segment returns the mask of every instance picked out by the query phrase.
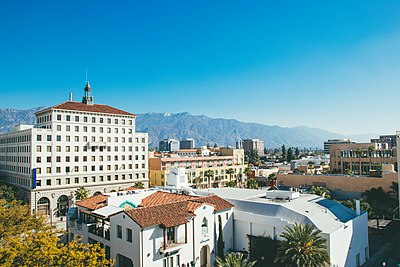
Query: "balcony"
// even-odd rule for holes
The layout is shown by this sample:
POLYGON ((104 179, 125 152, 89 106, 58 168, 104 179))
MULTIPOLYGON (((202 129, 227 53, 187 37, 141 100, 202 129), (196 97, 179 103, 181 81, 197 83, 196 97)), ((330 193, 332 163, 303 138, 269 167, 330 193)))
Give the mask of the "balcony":
POLYGON ((164 248, 164 242, 161 242, 160 248, 160 252, 163 253, 168 253, 179 250, 180 249, 186 244, 183 240, 176 242, 172 240, 168 240, 166 245, 164 248))
POLYGON ((99 237, 104 238, 104 227, 97 227, 96 224, 93 224, 88 226, 88 232, 93 234, 99 237))

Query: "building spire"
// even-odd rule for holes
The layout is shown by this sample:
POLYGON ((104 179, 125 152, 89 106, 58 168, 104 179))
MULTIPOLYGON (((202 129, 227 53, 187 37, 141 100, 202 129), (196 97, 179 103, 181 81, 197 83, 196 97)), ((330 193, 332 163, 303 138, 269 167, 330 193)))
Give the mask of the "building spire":
POLYGON ((84 89, 84 96, 82 100, 82 103, 89 105, 93 105, 94 103, 92 93, 92 89, 91 89, 89 81, 88 82, 87 80, 86 85, 84 89))

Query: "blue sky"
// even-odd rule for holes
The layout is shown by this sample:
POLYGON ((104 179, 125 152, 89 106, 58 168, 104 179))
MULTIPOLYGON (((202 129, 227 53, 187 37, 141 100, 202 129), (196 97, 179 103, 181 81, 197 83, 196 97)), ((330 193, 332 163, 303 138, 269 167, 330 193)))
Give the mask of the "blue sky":
POLYGON ((80 101, 83 93, 86 66, 96 102, 107 104, 136 113, 153 112, 188 112, 213 117, 234 118, 242 121, 284 126, 306 125, 341 133, 392 133, 400 128, 398 121, 400 79, 400 1, 220 1, 1 1, 0 6, 0 108, 14 108, 23 109, 38 106, 50 106, 67 100, 69 92, 73 92, 74 100, 80 101))

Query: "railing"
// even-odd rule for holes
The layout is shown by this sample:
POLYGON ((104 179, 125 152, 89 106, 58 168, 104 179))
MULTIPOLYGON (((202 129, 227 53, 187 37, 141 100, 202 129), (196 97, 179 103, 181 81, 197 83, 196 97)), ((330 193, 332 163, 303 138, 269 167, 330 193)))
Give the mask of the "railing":
POLYGON ((90 225, 88 228, 89 233, 95 234, 96 235, 102 238, 104 237, 104 227, 96 227, 95 223, 94 225, 90 225))

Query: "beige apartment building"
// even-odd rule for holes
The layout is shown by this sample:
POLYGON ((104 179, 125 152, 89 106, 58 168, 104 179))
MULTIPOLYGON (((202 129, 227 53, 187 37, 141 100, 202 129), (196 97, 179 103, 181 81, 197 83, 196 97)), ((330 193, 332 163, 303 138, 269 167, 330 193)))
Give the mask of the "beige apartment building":
POLYGON ((244 160, 244 149, 238 149, 222 148, 219 155, 209 156, 188 156, 180 157, 173 155, 156 157, 153 155, 149 155, 149 172, 150 186, 165 186, 167 176, 170 172, 170 168, 185 168, 188 176, 189 185, 198 188, 217 187, 221 187, 225 186, 227 182, 232 181, 240 182, 244 176, 244 170, 246 167, 244 160), (213 170, 214 176, 209 180, 205 175, 206 170, 213 170), (233 169, 233 173, 229 173, 229 169, 233 169))
POLYGON ((332 172, 341 173, 349 173, 357 175, 373 175, 381 170, 382 170, 382 165, 387 164, 394 164, 394 170, 397 171, 397 152, 396 148, 388 148, 387 144, 379 143, 348 143, 346 144, 332 144, 330 148, 330 167, 332 172))

